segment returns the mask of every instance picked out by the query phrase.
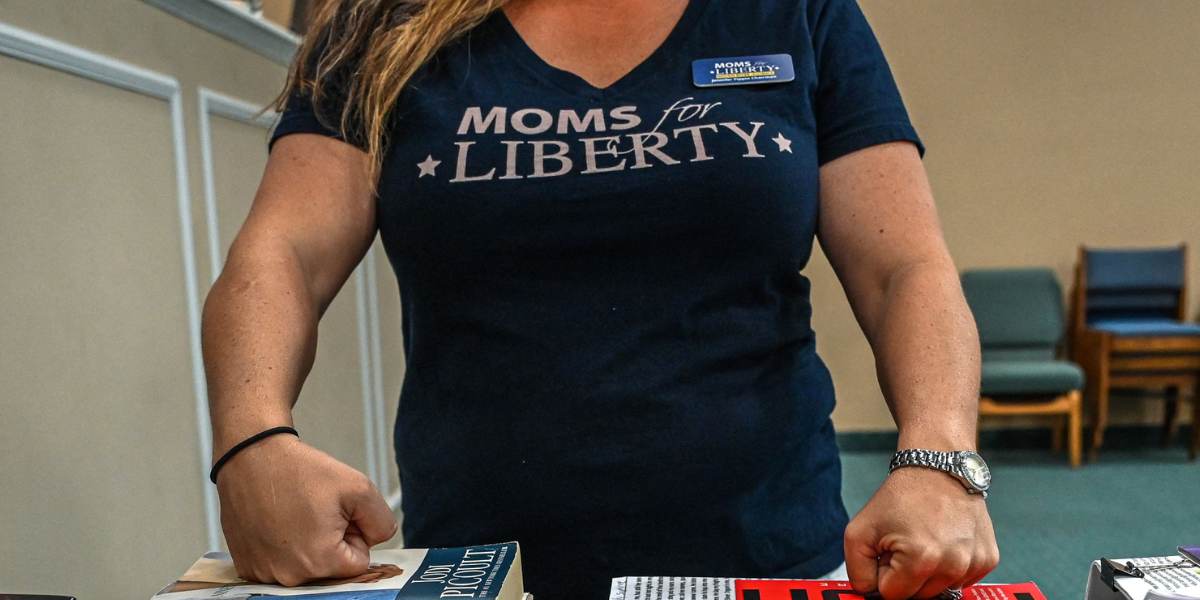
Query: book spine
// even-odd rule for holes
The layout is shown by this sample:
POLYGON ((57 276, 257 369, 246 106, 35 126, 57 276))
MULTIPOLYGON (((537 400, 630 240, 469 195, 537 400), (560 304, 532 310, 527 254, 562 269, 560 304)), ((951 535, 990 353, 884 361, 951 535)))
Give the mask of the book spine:
POLYGON ((430 600, 493 599, 497 597, 509 573, 517 552, 517 545, 513 543, 462 548, 429 549, 421 566, 396 596, 396 600, 430 600))

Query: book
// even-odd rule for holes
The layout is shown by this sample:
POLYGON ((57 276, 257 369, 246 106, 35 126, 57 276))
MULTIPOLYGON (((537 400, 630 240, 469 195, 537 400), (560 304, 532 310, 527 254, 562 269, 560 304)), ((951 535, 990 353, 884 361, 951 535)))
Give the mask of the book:
MULTIPOLYGON (((623 577, 613 579, 609 600, 862 600, 879 599, 878 595, 865 596, 854 591, 847 581, 713 578, 699 577, 623 577)), ((1047 600, 1034 583, 994 585, 984 584, 968 587, 963 590, 962 600, 1047 600)))
POLYGON ((205 554, 182 577, 153 596, 152 600, 245 600, 254 597, 270 596, 287 597, 291 600, 462 600, 530 600, 524 595, 519 544, 511 543, 453 548, 376 550, 371 552, 370 566, 364 574, 352 578, 318 580, 294 587, 249 582, 239 577, 229 554, 214 552, 205 554))
MULTIPOLYGON (((1142 570, 1143 576, 1118 576, 1113 578, 1112 584, 1114 591, 1120 591, 1129 600, 1146 600, 1166 598, 1190 598, 1194 600, 1200 600, 1200 564, 1193 564, 1190 560, 1177 556, 1171 556, 1113 559, 1116 564, 1123 565, 1130 564, 1142 570)), ((1101 577, 1100 561, 1095 561, 1092 566, 1087 585, 1086 597, 1092 597, 1093 590, 1111 585, 1101 577)))

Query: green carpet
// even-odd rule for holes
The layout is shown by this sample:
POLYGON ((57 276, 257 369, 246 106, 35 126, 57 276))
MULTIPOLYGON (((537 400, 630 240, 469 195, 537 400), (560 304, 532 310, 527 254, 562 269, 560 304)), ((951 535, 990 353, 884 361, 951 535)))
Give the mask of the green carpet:
MULTIPOLYGON (((1184 449, 1103 451, 1098 461, 1074 471, 1068 468, 1065 454, 1034 451, 990 451, 985 448, 982 452, 993 469, 994 483, 988 502, 1002 556, 1000 566, 984 581, 996 583, 1034 581, 1050 600, 1082 600, 1090 562, 1098 558, 1173 555, 1178 545, 1200 545, 1200 463, 1189 462, 1184 449)), ((885 477, 891 453, 867 452, 843 452, 844 479, 843 496, 851 516, 863 507, 885 477)))

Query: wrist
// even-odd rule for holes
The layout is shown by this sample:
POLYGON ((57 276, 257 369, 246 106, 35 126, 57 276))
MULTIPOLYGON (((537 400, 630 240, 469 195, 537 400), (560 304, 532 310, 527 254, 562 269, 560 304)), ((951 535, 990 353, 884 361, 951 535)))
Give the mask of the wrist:
POLYGON ((270 460, 271 456, 276 456, 281 452, 288 453, 288 448, 294 444, 300 444, 299 435, 295 429, 288 426, 281 426, 268 428, 251 436, 235 445, 222 455, 218 456, 214 455, 215 460, 210 473, 210 479, 214 484, 218 483, 218 474, 230 470, 238 471, 240 466, 253 465, 264 459, 270 460))
POLYGON ((896 452, 889 465, 889 474, 899 470, 941 471, 962 483, 968 492, 986 497, 991 484, 991 472, 983 458, 973 451, 960 451, 946 452, 927 449, 906 449, 896 452))
POLYGON ((254 414, 231 416, 221 419, 214 418, 213 429, 213 455, 211 460, 215 461, 241 442, 263 431, 276 427, 295 427, 290 410, 277 411, 269 410, 254 414))
POLYGON ((962 482, 952 474, 932 468, 912 467, 899 468, 889 473, 887 479, 889 481, 896 480, 920 485, 934 491, 957 495, 964 494, 965 490, 962 482))
POLYGON ((897 450, 916 449, 932 450, 941 452, 970 451, 977 451, 976 430, 973 425, 969 430, 965 431, 961 428, 951 427, 935 431, 901 429, 898 438, 897 450))

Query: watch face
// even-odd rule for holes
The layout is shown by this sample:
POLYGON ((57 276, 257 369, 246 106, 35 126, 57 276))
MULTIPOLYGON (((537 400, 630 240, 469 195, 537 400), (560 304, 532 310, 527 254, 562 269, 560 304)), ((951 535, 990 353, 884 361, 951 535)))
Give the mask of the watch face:
POLYGON ((963 476, 967 478, 969 482, 977 488, 983 490, 987 490, 990 485, 991 479, 990 469, 979 455, 973 452, 964 452, 961 457, 961 467, 963 476))

